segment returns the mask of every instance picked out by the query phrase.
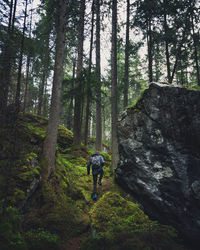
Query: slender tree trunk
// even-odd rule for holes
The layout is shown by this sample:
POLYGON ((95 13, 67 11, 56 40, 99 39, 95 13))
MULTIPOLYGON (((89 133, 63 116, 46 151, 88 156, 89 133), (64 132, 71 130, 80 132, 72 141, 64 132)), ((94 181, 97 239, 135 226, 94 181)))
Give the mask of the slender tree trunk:
POLYGON ((89 130, 90 112, 90 106, 91 100, 90 102, 91 96, 91 88, 90 84, 91 78, 91 72, 92 60, 93 42, 94 24, 94 10, 95 0, 93 0, 92 7, 92 11, 91 28, 91 32, 90 45, 89 62, 89 78, 87 86, 86 109, 85 127, 84 140, 84 144, 87 145, 88 145, 88 136, 89 130))
POLYGON ((17 0, 14 1, 12 0, 10 4, 9 22, 8 26, 7 41, 3 49, 2 56, 2 60, 0 68, 0 90, 1 88, 0 95, 0 119, 3 123, 6 110, 8 98, 8 95, 11 78, 11 67, 12 63, 10 62, 14 59, 12 59, 13 47, 13 39, 14 29, 16 10, 17 4, 17 0))
POLYGON ((46 80, 44 92, 44 93, 43 108, 44 106, 43 110, 42 115, 44 117, 48 117, 48 102, 47 91, 48 93, 47 88, 47 78, 46 80))
POLYGON ((117 166, 118 161, 119 157, 118 152, 117 128, 118 116, 118 104, 117 83, 117 0, 112 0, 112 38, 111 59, 111 79, 112 83, 111 92, 111 115, 112 119, 111 124, 112 131, 111 132, 111 137, 112 157, 112 167, 114 170, 117 166))
POLYGON ((96 150, 101 151, 102 145, 102 119, 101 100, 101 74, 100 55, 100 0, 96 0, 96 75, 97 79, 96 98, 96 150))
MULTIPOLYGON (((44 101, 44 95, 45 83, 46 85, 49 69, 49 63, 50 59, 49 57, 50 51, 49 47, 50 35, 50 29, 48 28, 45 41, 45 46, 43 60, 43 69, 41 81, 39 85, 39 89, 38 104, 38 109, 37 114, 40 115, 41 115, 42 111, 42 109, 44 101)), ((50 14, 49 15, 50 17, 50 14)))
MULTIPOLYGON (((168 35, 169 37, 168 31, 167 16, 166 11, 164 14, 164 23, 165 39, 165 52, 167 67, 167 78, 169 83, 170 81, 171 74, 170 69, 170 61, 169 50, 168 35)), ((166 2, 165 0, 164 3, 166 2)))
POLYGON ((179 66, 178 64, 179 67, 178 68, 180 69, 179 78, 180 79, 179 82, 182 86, 184 83, 184 74, 182 60, 179 60, 179 66))
MULTIPOLYGON (((82 131, 83 133, 82 129, 82 125, 84 122, 84 111, 85 101, 85 97, 82 93, 82 97, 81 95, 82 99, 81 97, 81 117, 80 115, 81 119, 81 123, 80 121, 81 125, 81 141, 83 141, 83 137, 82 139, 83 134, 82 131)), ((84 86, 82 86, 82 91, 83 94, 84 93, 85 89, 84 91, 84 86)))
POLYGON ((73 143, 76 145, 80 145, 81 143, 81 120, 82 94, 82 84, 81 77, 83 66, 83 52, 84 32, 84 25, 85 5, 85 0, 81 0, 80 13, 79 23, 78 38, 78 54, 77 67, 77 71, 76 75, 77 77, 77 81, 75 89, 76 89, 75 99, 74 118, 74 136, 73 143))
POLYGON ((149 78, 149 82, 152 82, 153 80, 153 60, 152 51, 153 47, 152 40, 151 22, 149 19, 147 22, 147 37, 148 53, 148 70, 149 78))
MULTIPOLYGON (((29 50, 27 58, 26 71, 25 85, 24 94, 24 99, 23 112, 26 113, 27 111, 27 106, 28 90, 29 75, 30 63, 31 58, 30 53, 30 52, 29 50)), ((29 39, 31 39, 32 27, 33 10, 31 9, 30 19, 29 30, 29 39)), ((31 3, 32 5, 32 0, 31 3)))
POLYGON ((43 68, 43 71, 41 81, 39 85, 39 91, 38 106, 37 115, 41 115, 42 111, 43 102, 44 96, 44 91, 46 80, 46 72, 43 68))
POLYGON ((200 75, 199 64, 199 60, 197 47, 198 47, 197 43, 200 42, 196 39, 194 25, 193 15, 192 13, 192 18, 191 22, 192 28, 192 34, 194 49, 194 55, 196 67, 196 72, 198 85, 200 86, 200 75))
POLYGON ((16 112, 17 114, 20 110, 20 99, 21 83, 21 77, 22 65, 24 50, 24 42, 25 36, 26 24, 27 12, 28 0, 26 0, 25 3, 25 8, 23 30, 21 44, 20 52, 19 65, 18 71, 17 84, 16 95, 15 102, 16 108, 16 112))
POLYGON ((156 73, 155 71, 156 76, 155 74, 156 79, 155 79, 157 83, 159 80, 159 71, 160 73, 159 68, 159 45, 157 42, 156 46, 156 50, 155 63, 155 67, 156 73))
POLYGON ((176 56, 174 65, 173 69, 169 83, 172 83, 174 78, 174 77, 177 67, 179 59, 180 61, 181 51, 185 37, 186 33, 186 29, 184 29, 183 33, 182 38, 178 46, 176 56))
MULTIPOLYGON (((73 109, 73 105, 74 95, 71 95, 70 100, 69 108, 67 118, 67 123, 66 121, 67 127, 70 131, 72 128, 73 123, 72 125, 73 116, 72 118, 73 111, 72 113, 73 109)), ((73 82, 72 80, 71 90, 75 89, 74 88, 75 74, 76 67, 76 63, 74 60, 73 65, 73 74, 72 78, 73 82)))
POLYGON ((9 20, 8 31, 10 29, 12 21, 12 17, 13 7, 13 0, 11 0, 10 3, 10 7, 9 20))
POLYGON ((127 0, 127 9, 126 32, 126 37, 125 54, 125 67, 124 84, 124 108, 128 106, 128 96, 129 80, 129 42, 129 32, 130 20, 129 22, 130 16, 130 0, 127 0))
POLYGON ((54 72, 53 81, 52 96, 51 101, 50 114, 47 131, 47 135, 44 142, 43 153, 44 158, 47 162, 48 166, 48 170, 45 177, 47 180, 54 171, 55 167, 55 157, 57 138, 58 129, 58 125, 60 113, 60 108, 61 90, 63 78, 64 71, 63 66, 64 66, 64 62, 66 31, 66 18, 67 0, 58 0, 57 7, 57 19, 58 17, 56 28, 56 34, 57 32, 56 41, 55 57, 54 72))
POLYGON ((27 103, 28 87, 29 76, 30 62, 30 55, 27 56, 26 72, 25 84, 24 95, 24 99, 23 112, 26 113, 27 109, 27 103))

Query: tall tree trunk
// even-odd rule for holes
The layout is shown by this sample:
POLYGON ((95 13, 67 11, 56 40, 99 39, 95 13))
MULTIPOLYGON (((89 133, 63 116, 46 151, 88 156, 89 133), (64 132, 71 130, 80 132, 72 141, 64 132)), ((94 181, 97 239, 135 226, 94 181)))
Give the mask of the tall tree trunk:
MULTIPOLYGON (((166 9, 164 9, 164 23, 165 39, 165 52, 167 67, 167 79, 169 83, 170 81, 171 74, 170 69, 170 62, 169 49, 168 36, 169 36, 168 32, 169 28, 168 30, 167 18, 166 9)), ((164 1, 165 7, 166 5, 166 0, 164 1)))
POLYGON ((10 29, 12 21, 12 17, 13 7, 13 0, 10 1, 10 7, 9 18, 8 31, 10 29))
POLYGON ((76 72, 77 80, 76 85, 75 90, 76 88, 75 100, 74 119, 74 136, 73 143, 76 145, 80 145, 81 143, 81 118, 82 98, 82 82, 81 78, 83 66, 83 52, 84 32, 84 25, 85 5, 85 0, 81 0, 80 13, 79 23, 78 38, 78 51, 77 70, 77 74, 76 72))
POLYGON ((88 145, 88 138, 89 128, 90 114, 90 110, 91 88, 90 84, 91 78, 91 72, 92 60, 93 42, 94 23, 94 10, 95 0, 93 0, 92 5, 92 11, 91 28, 91 32, 90 45, 89 62, 89 77, 87 85, 86 109, 85 127, 84 140, 84 144, 87 145, 88 145))
MULTIPOLYGON (((38 107, 37 114, 40 115, 41 115, 42 111, 42 109, 44 101, 44 94, 45 84, 46 84, 49 71, 49 66, 50 58, 49 54, 50 54, 49 44, 50 40, 50 34, 51 28, 47 27, 44 48, 43 65, 41 81, 39 85, 39 90, 38 103, 38 107)), ((47 10, 47 16, 50 16, 49 10, 47 10)))
POLYGON ((180 61, 181 51, 185 37, 186 33, 186 29, 183 30, 182 38, 180 42, 176 51, 176 56, 174 65, 173 69, 169 83, 172 83, 174 78, 174 77, 177 67, 179 59, 180 61))
POLYGON ((56 41, 55 57, 54 72, 53 81, 52 96, 51 101, 50 114, 47 131, 47 134, 44 142, 43 153, 44 158, 47 162, 48 166, 48 170, 45 177, 47 180, 54 171, 55 167, 55 157, 57 138, 58 129, 58 125, 60 113, 60 108, 61 90, 63 78, 64 70, 63 68, 64 64, 64 57, 66 33, 66 18, 67 0, 58 0, 57 7, 57 19, 58 17, 56 28, 56 34, 57 32, 56 41))
POLYGON ((26 72, 25 84, 24 95, 24 99, 23 112, 26 113, 27 109, 27 104, 28 88, 29 75, 30 63, 30 55, 27 56, 26 72))
POLYGON ((102 119, 101 100, 101 74, 100 55, 100 0, 96 0, 96 75, 97 79, 96 98, 96 150, 101 151, 102 145, 102 119))
POLYGON ((22 65, 24 50, 24 44, 25 34, 26 26, 27 10, 28 0, 26 0, 25 3, 25 9, 24 16, 25 14, 24 19, 23 30, 21 42, 20 54, 19 63, 18 71, 17 84, 16 95, 15 102, 16 108, 16 112, 17 114, 20 110, 20 99, 21 83, 21 77, 22 65))
POLYGON ((148 68, 149 82, 152 82, 153 80, 153 60, 152 51, 153 47, 152 40, 151 22, 151 20, 148 20, 147 23, 147 39, 148 55, 148 68))
MULTIPOLYGON (((30 54, 30 50, 29 50, 27 58, 26 71, 25 85, 24 94, 24 99, 23 112, 26 113, 27 111, 27 106, 28 90, 29 75, 30 63, 31 56, 30 54)), ((32 26, 33 10, 31 9, 30 19, 29 30, 29 39, 31 39, 32 27, 32 26)), ((32 0, 31 3, 32 5, 32 0)))
POLYGON ((155 61, 155 69, 156 73, 155 71, 155 78, 157 79, 155 79, 157 83, 159 80, 160 73, 159 66, 159 45, 157 42, 156 46, 156 50, 155 61))
POLYGON ((192 12, 192 17, 190 18, 192 18, 191 22, 192 28, 192 34, 194 49, 194 56, 195 60, 196 68, 197 82, 200 87, 200 76, 199 63, 199 59, 197 47, 198 47, 198 42, 199 42, 196 37, 194 26, 193 14, 192 12))
POLYGON ((39 80, 41 81, 39 85, 39 93, 38 102, 38 106, 37 115, 41 115, 42 111, 43 102, 44 96, 44 92, 46 80, 46 73, 47 73, 43 68, 42 78, 39 80))
POLYGON ((127 9, 126 32, 126 37, 125 54, 125 63, 124 80, 124 107, 128 106, 128 96, 129 80, 129 46, 129 32, 130 20, 129 22, 130 16, 130 0, 127 0, 127 9))
POLYGON ((44 92, 43 107, 42 116, 44 117, 48 117, 48 101, 47 92, 48 94, 47 85, 47 78, 46 80, 44 92))
MULTIPOLYGON (((70 98, 70 102, 68 112, 67 119, 65 120, 67 120, 66 124, 68 129, 71 130, 72 128, 73 112, 72 113, 73 109, 73 105, 74 95, 72 94, 70 98)), ((74 88, 75 74, 76 67, 76 63, 74 60, 73 65, 73 74, 72 78, 73 82, 72 80, 71 90, 75 89, 74 88)))
MULTIPOLYGON (((27 106, 28 90, 29 75, 30 65, 31 56, 30 54, 30 50, 29 50, 27 58, 26 71, 25 85, 24 94, 24 99, 23 112, 26 113, 27 111, 27 106)), ((31 11, 30 16, 29 32, 29 39, 31 39, 32 29, 32 22, 33 14, 33 10, 31 7, 30 13, 31 11)), ((32 5, 33 0, 30 2, 32 5)))
POLYGON ((10 79, 11 73, 12 58, 13 48, 13 43, 14 37, 13 39, 14 31, 15 19, 17 3, 17 0, 14 1, 12 0, 10 4, 9 23, 8 25, 7 40, 4 46, 2 54, 2 60, 0 68, 0 90, 1 88, 0 95, 0 120, 3 122, 6 111, 7 103, 8 99, 8 95, 10 83, 11 77, 10 79))
POLYGON ((117 166, 118 160, 119 159, 118 152, 117 128, 118 116, 118 104, 117 83, 117 0, 112 0, 112 38, 111 59, 111 79, 112 83, 111 90, 111 119, 112 117, 111 125, 111 129, 112 129, 111 133, 111 137, 112 157, 112 167, 114 170, 117 166))

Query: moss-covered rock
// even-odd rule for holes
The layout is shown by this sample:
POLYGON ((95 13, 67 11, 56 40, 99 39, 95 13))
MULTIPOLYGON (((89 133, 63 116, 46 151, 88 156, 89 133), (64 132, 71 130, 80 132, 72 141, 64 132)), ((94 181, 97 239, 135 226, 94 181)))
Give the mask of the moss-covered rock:
POLYGON ((176 231, 172 227, 168 226, 161 225, 158 223, 149 219, 139 207, 137 204, 131 202, 124 199, 121 195, 117 193, 107 192, 104 196, 97 201, 93 207, 90 212, 91 220, 91 224, 94 232, 93 237, 90 237, 83 242, 82 249, 88 249, 86 250, 95 249, 111 249, 115 250, 122 249, 132 249, 140 250, 149 249, 147 250, 155 249, 159 250, 170 249, 182 249, 175 243, 174 239, 177 235, 176 231))
POLYGON ((63 126, 59 125, 58 130, 58 143, 61 149, 65 150, 66 148, 71 146, 73 141, 73 133, 69 130, 63 126))

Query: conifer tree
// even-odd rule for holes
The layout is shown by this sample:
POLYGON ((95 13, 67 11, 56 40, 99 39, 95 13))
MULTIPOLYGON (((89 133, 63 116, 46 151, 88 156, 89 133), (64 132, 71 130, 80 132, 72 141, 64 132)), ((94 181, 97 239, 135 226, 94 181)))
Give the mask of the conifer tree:
POLYGON ((61 89, 64 71, 63 67, 64 65, 64 54, 66 34, 66 18, 67 0, 58 0, 57 7, 57 11, 56 34, 56 41, 55 56, 54 69, 53 84, 51 102, 50 113, 47 131, 47 133, 44 144, 43 150, 43 154, 44 158, 47 162, 48 166, 48 171, 45 177, 48 179, 54 170, 55 168, 55 158, 56 146, 57 140, 58 126, 60 111, 60 105, 61 89))
POLYGON ((111 124, 111 139, 112 159, 112 166, 114 170, 117 166, 118 158, 118 147, 117 132, 118 112, 118 104, 117 83, 117 0, 112 0, 112 38, 111 59, 111 80, 112 84, 111 89, 111 115, 112 119, 111 124))

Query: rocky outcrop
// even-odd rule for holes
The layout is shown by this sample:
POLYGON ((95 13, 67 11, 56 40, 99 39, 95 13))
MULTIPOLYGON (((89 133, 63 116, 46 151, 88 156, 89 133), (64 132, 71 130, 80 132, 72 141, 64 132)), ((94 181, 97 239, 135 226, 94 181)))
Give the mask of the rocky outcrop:
POLYGON ((116 172, 116 178, 117 182, 132 194, 143 206, 146 213, 163 223, 173 225, 189 239, 195 242, 200 242, 200 136, 200 91, 191 90, 184 88, 155 83, 151 83, 149 87, 135 106, 126 110, 122 115, 119 124, 119 148, 120 160, 116 172))

